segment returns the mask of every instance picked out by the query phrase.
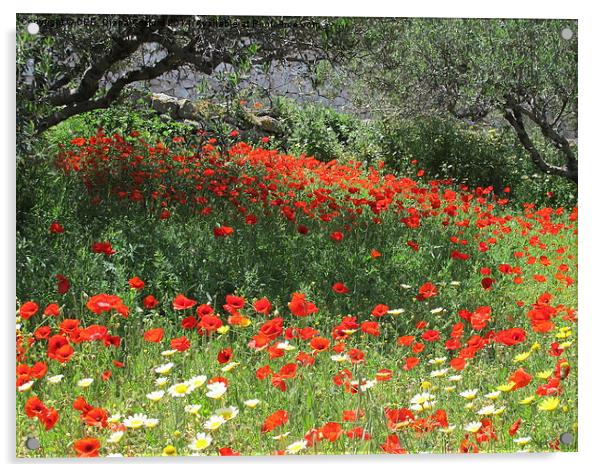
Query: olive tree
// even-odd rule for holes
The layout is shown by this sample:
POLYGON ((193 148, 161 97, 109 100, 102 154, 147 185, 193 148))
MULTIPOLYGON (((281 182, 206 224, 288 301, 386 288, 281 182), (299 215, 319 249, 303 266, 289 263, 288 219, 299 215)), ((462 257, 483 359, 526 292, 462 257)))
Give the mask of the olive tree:
POLYGON ((370 90, 369 100, 373 109, 406 115, 430 113, 445 114, 472 122, 504 122, 511 127, 536 166, 546 173, 566 178, 577 183, 578 167, 575 147, 565 132, 568 127, 576 132, 577 110, 577 22, 568 20, 478 19, 406 19, 390 18, 369 20, 367 32, 361 36, 362 42, 352 68, 357 81, 370 90), (546 157, 537 141, 546 143, 556 150, 554 158, 546 157), (544 139, 534 140, 535 132, 544 139))
POLYGON ((40 133, 75 115, 111 106, 130 84, 155 78, 186 65, 210 76, 220 65, 230 65, 235 72, 277 63, 304 63, 309 72, 322 61, 344 60, 344 52, 352 50, 348 45, 353 39, 347 35, 349 20, 333 18, 155 16, 133 15, 26 15, 17 16, 17 82, 18 132, 40 133), (150 63, 140 62, 141 50, 146 44, 156 48, 158 58, 150 63), (30 22, 39 25, 39 34, 29 34, 26 27, 30 22))

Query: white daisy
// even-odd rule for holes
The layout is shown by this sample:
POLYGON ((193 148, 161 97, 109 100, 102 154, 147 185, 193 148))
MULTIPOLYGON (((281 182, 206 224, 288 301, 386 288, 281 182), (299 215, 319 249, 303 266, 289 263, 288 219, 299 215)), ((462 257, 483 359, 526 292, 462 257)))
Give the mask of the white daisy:
POLYGON ((197 414, 198 414, 201 408, 201 405, 195 404, 191 404, 193 405, 186 405, 184 409, 187 413, 196 415, 197 414))
POLYGON ((347 355, 345 354, 334 354, 336 355, 331 355, 331 360, 333 360, 335 362, 344 362, 348 360, 349 359, 347 355))
POLYGON ((301 440, 293 443, 286 447, 286 452, 289 454, 296 454, 301 451, 307 448, 307 441, 305 440, 301 440))
POLYGON ((215 399, 219 399, 226 393, 227 389, 226 385, 222 382, 215 382, 207 385, 208 392, 206 394, 207 397, 215 399))
POLYGON ((169 373, 174 366, 174 363, 170 362, 170 363, 163 364, 159 366, 154 369, 154 372, 160 374, 165 374, 169 373))
POLYGON ((116 444, 117 443, 120 441, 124 434, 124 432, 122 431, 116 431, 112 433, 107 440, 108 443, 116 444))
POLYGON ((445 363, 447 359, 446 357, 439 357, 431 359, 427 362, 431 365, 437 365, 445 363))
POLYGON ((527 444, 531 441, 531 437, 521 437, 513 439, 513 443, 514 442, 519 445, 523 445, 527 444))
POLYGON ((212 442, 212 438, 210 435, 203 433, 197 433, 196 437, 193 440, 188 446, 190 450, 197 451, 203 450, 210 446, 212 442))
POLYGON ((218 409, 215 411, 215 415, 217 415, 221 416, 227 421, 228 421, 234 418, 238 415, 239 411, 237 407, 233 406, 218 409))
POLYGON ((481 428, 482 424, 480 421, 475 421, 477 422, 471 422, 464 426, 464 430, 471 433, 475 433, 481 428))
POLYGON ((121 414, 112 414, 107 420, 108 423, 118 423, 120 420, 122 416, 121 414))
POLYGON ((449 369, 448 368, 445 368, 437 370, 431 372, 429 376, 433 378, 438 377, 442 377, 447 374, 447 373, 449 369))
POLYGON ((495 405, 491 404, 481 408, 477 413, 478 414, 484 416, 488 415, 492 415, 496 410, 496 409, 495 405))
POLYGON ((255 408, 261 401, 258 399, 251 399, 243 401, 244 405, 250 408, 255 408))
POLYGON ((241 364, 237 362, 231 362, 222 367, 222 372, 228 372, 230 371, 239 365, 241 364))
POLYGON ((284 341, 277 344, 277 348, 280 349, 287 351, 295 350, 297 348, 294 346, 290 345, 288 341, 284 341))
POLYGON ((459 395, 466 399, 471 400, 475 398, 478 392, 478 389, 471 389, 459 393, 459 395))
POLYGON ((134 429, 138 429, 144 426, 148 418, 145 414, 138 413, 123 420, 123 425, 127 428, 134 429))
POLYGON ((154 391, 147 394, 146 393, 146 398, 147 398, 153 402, 157 402, 163 398, 165 394, 165 390, 157 390, 159 391, 154 391))
POLYGON ((188 382, 192 388, 194 390, 204 385, 207 379, 207 376, 203 375, 197 375, 199 376, 195 376, 188 380, 188 382))
POLYGON ((24 392, 30 390, 34 384, 34 381, 29 381, 19 386, 18 389, 19 392, 24 392))
POLYGON ((90 386, 93 383, 94 379, 90 378, 85 378, 78 381, 77 384, 79 387, 86 388, 90 386))
POLYGON ((57 374, 59 375, 52 376, 47 378, 47 382, 51 383, 52 384, 56 384, 60 382, 64 377, 64 375, 62 374, 57 374))
POLYGON ((159 423, 159 419, 153 418, 147 418, 144 423, 144 426, 147 428, 152 428, 156 427, 159 423))
POLYGON ((173 385, 169 387, 168 392, 172 397, 184 397, 193 390, 192 386, 187 382, 182 382, 173 385))
POLYGON ((204 429, 214 431, 212 430, 217 430, 220 426, 224 424, 226 421, 223 416, 219 415, 212 415, 203 425, 204 429))
POLYGON ((387 311, 388 314, 395 316, 399 315, 405 312, 406 311, 402 308, 397 308, 399 309, 395 309, 387 311))

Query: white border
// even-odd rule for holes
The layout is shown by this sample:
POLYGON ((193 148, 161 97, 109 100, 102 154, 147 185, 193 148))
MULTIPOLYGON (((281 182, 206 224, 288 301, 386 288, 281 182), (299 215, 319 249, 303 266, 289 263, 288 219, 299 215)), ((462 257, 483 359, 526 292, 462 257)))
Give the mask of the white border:
POLYGON ((4 153, 0 158, 0 174, 2 178, 2 225, 9 230, 2 231, 2 271, 3 366, 7 367, 1 394, 3 404, 0 443, 3 461, 11 468, 19 464, 23 467, 44 469, 48 466, 62 468, 84 467, 96 470, 111 468, 122 470, 131 465, 162 468, 187 468, 210 467, 220 471, 253 468, 291 472, 317 468, 341 468, 359 470, 374 466, 384 469, 463 471, 470 469, 505 472, 530 468, 549 470, 588 470, 601 459, 596 453, 602 450, 600 430, 601 426, 602 393, 599 344, 602 333, 600 290, 602 262, 600 255, 602 240, 597 232, 602 200, 599 192, 602 165, 599 117, 602 111, 600 54, 602 19, 591 2, 566 1, 528 2, 524 0, 508 0, 496 2, 474 1, 419 1, 393 5, 383 0, 373 0, 356 4, 346 1, 304 0, 300 2, 230 0, 226 2, 169 2, 152 4, 142 0, 65 1, 55 2, 21 0, 13 6, 2 5, 2 55, 0 82, 3 96, 0 128, 4 153), (14 267, 15 251, 14 219, 15 215, 14 151, 15 137, 14 111, 15 107, 14 62, 15 12, 193 14, 375 16, 577 18, 579 22, 580 165, 579 204, 581 212, 579 264, 579 311, 581 316, 579 335, 579 453, 562 454, 447 456, 380 456, 257 458, 182 459, 178 460, 144 459, 85 461, 56 460, 41 462, 17 461, 14 457, 14 329, 13 324, 15 281, 14 267))

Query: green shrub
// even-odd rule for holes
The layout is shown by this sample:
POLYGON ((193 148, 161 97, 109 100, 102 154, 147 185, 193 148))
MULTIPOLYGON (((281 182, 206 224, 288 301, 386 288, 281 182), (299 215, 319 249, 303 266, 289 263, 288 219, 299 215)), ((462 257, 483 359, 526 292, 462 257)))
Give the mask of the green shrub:
MULTIPOLYGON (((412 176, 421 168, 428 179, 453 179, 456 183, 476 187, 493 187, 496 193, 502 194, 505 188, 510 187, 512 200, 530 202, 540 205, 564 205, 571 206, 576 203, 576 186, 564 178, 544 174, 535 166, 526 152, 518 142, 514 134, 508 130, 484 129, 456 121, 445 120, 437 117, 419 117, 405 120, 382 120, 373 124, 377 129, 376 135, 380 138, 379 152, 389 169, 398 174, 412 176)), ((554 151, 546 148, 546 159, 553 161, 554 151)), ((542 143, 537 143, 538 148, 543 148, 542 143)))
POLYGON ((360 122, 357 118, 318 104, 310 104, 300 105, 291 100, 281 99, 276 102, 276 112, 282 126, 282 135, 279 140, 278 144, 289 152, 297 154, 303 153, 307 155, 312 155, 317 159, 323 161, 340 158, 349 152, 349 147, 354 132, 360 126, 360 122))

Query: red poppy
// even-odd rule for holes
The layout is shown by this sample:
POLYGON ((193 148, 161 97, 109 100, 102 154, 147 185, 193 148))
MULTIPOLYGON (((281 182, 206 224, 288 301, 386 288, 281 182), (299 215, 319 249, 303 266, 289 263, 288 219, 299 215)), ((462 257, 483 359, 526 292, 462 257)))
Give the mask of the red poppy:
POLYGON ((62 295, 66 294, 69 291, 70 287, 70 283, 69 279, 58 273, 55 277, 57 281, 57 292, 62 295))
POLYGON ((55 335, 48 339, 48 343, 47 356, 51 359, 55 360, 61 363, 65 363, 69 361, 74 351, 69 343, 68 339, 61 335, 55 335))
POLYGON ((440 332, 436 330, 425 330, 422 335, 422 339, 428 342, 434 342, 440 339, 440 332))
POLYGON ((406 243, 412 250, 417 251, 419 250, 419 245, 414 241, 411 241, 411 240, 406 243))
POLYGON ((101 428, 105 428, 107 425, 108 414, 107 411, 101 408, 91 408, 82 413, 81 418, 87 426, 93 426, 101 428))
POLYGON ((389 306, 382 304, 377 304, 373 309, 371 313, 372 316, 377 317, 381 317, 387 314, 389 310, 389 306))
POLYGON ((147 295, 143 300, 143 304, 145 308, 150 310, 154 308, 158 305, 158 301, 156 299, 153 295, 147 295))
POLYGON ((288 422, 288 413, 284 410, 278 410, 269 416, 265 421, 261 429, 261 432, 264 433, 272 431, 276 428, 285 424, 288 422))
POLYGON ((245 300, 243 297, 239 297, 235 295, 226 295, 226 304, 224 305, 224 309, 229 312, 235 311, 239 310, 245 306, 245 300))
POLYGON ((144 340, 149 342, 156 343, 157 343, 161 342, 164 336, 164 330, 161 328, 155 328, 146 331, 143 336, 144 340))
POLYGON ((308 316, 314 313, 318 312, 316 305, 306 300, 306 295, 302 293, 293 293, 291 300, 288 304, 290 311, 296 316, 303 317, 308 316))
POLYGON ((86 437, 76 441, 73 446, 76 453, 77 457, 98 457, 101 445, 100 441, 96 438, 92 437, 86 437))
POLYGON ((272 309, 272 305, 268 299, 264 297, 256 301, 253 306, 256 312, 261 314, 268 315, 269 315, 272 309))
POLYGON ((137 276, 133 277, 134 278, 129 279, 128 283, 131 288, 136 290, 140 290, 144 288, 145 286, 145 282, 137 276))
POLYGON ((334 292, 340 294, 344 294, 349 293, 349 289, 348 288, 344 283, 340 282, 337 282, 333 284, 332 289, 334 292))
POLYGON ((198 303, 194 300, 188 298, 182 294, 178 294, 174 299, 172 302, 172 305, 175 310, 183 310, 191 308, 197 304, 198 303))
POLYGON ((227 447, 223 447, 218 450, 220 456, 239 456, 241 455, 240 452, 237 452, 232 449, 233 448, 227 447))
POLYGON ((97 242, 93 243, 91 248, 92 252, 109 256, 113 255, 117 252, 112 248, 112 246, 110 242, 104 241, 106 242, 97 242))
POLYGON ((356 348, 351 348, 347 353, 348 356, 352 364, 357 364, 365 362, 365 356, 364 352, 356 348))
POLYGON ((19 316, 25 320, 30 318, 36 314, 39 308, 38 304, 32 301, 28 301, 26 302, 20 306, 19 311, 19 316))
POLYGON ((234 233, 234 229, 232 227, 224 226, 218 226, 213 229, 214 236, 217 238, 226 237, 230 236, 234 233))
POLYGON ((40 327, 34 331, 34 336, 36 340, 46 339, 50 338, 49 337, 52 333, 52 329, 48 326, 42 326, 40 327))
POLYGON ((331 342, 327 339, 322 337, 315 337, 310 341, 310 345, 314 352, 321 352, 326 351, 329 347, 331 342))
POLYGON ((42 415, 46 412, 47 408, 41 400, 36 396, 32 396, 25 402, 24 409, 25 413, 28 417, 32 418, 34 417, 38 417, 42 415))
POLYGON ((336 231, 336 232, 331 233, 330 237, 332 241, 338 242, 342 241, 344 239, 344 235, 340 232, 336 231))
POLYGON ((205 315, 201 317, 199 324, 200 327, 208 332, 215 331, 221 327, 223 323, 222 323, 221 319, 216 316, 212 315, 205 315))
POLYGON ((513 391, 524 387, 528 385, 532 381, 532 376, 522 368, 517 369, 509 378, 509 382, 515 383, 512 389, 513 391))
POLYGON ((436 296, 438 294, 437 287, 431 282, 427 282, 421 286, 418 293, 417 300, 425 300, 432 297, 436 296))
POLYGON ((327 440, 331 442, 334 442, 343 434, 343 430, 340 424, 335 422, 329 422, 320 428, 320 433, 323 439, 327 440))
POLYGON ((404 366, 402 367, 403 369, 408 371, 412 369, 417 366, 420 362, 420 359, 416 357, 408 357, 405 362, 404 366))
POLYGON ((59 305, 55 303, 50 303, 52 304, 48 304, 44 310, 44 315, 47 316, 58 316, 60 313, 60 309, 59 305))
POLYGON ((398 337, 397 341, 398 345, 407 346, 409 346, 414 342, 415 338, 415 337, 410 335, 406 335, 404 336, 398 337))
POLYGON ((361 417, 365 416, 365 412, 362 410, 344 410, 343 413, 342 421, 347 422, 355 422, 361 417))
POLYGON ((486 277, 481 280, 481 287, 482 285, 483 289, 488 290, 492 288, 494 281, 495 280, 489 277, 486 277))
POLYGON ((99 294, 97 295, 91 296, 86 305, 89 310, 96 314, 101 314, 105 312, 110 312, 111 310, 115 310, 122 314, 126 318, 129 310, 123 303, 121 299, 117 295, 99 294))
POLYGON ((503 344, 507 346, 512 346, 519 343, 526 341, 526 333, 523 329, 519 328, 512 328, 497 332, 494 338, 496 342, 503 344))
POLYGON ((514 436, 517 432, 521 425, 523 419, 519 418, 510 426, 508 433, 510 436, 514 436))
POLYGON ((194 329, 197 324, 197 318, 194 316, 190 316, 185 318, 181 320, 181 326, 185 329, 194 329))
POLYGON ((346 435, 351 439, 360 439, 365 440, 367 441, 372 439, 372 436, 366 431, 361 427, 357 427, 347 431, 346 435))
POLYGON ((40 361, 40 362, 35 363, 31 368, 29 374, 32 378, 39 379, 45 376, 48 370, 46 363, 40 361))
POLYGON ((56 409, 49 407, 43 414, 38 417, 39 421, 43 424, 45 430, 47 431, 53 428, 58 421, 59 417, 58 411, 56 409))
POLYGON ((381 450, 389 454, 405 454, 408 452, 400 446, 400 442, 398 436, 395 434, 390 434, 382 445, 380 445, 381 450))
POLYGON ((190 343, 190 342, 186 336, 181 336, 183 337, 172 339, 170 343, 172 349, 176 349, 178 351, 183 352, 189 349, 191 344, 190 343))
POLYGON ((373 335, 374 336, 378 336, 380 335, 379 326, 377 322, 373 321, 366 321, 361 324, 361 331, 367 334, 373 335))
POLYGON ((49 231, 56 234, 64 233, 64 228, 59 222, 55 221, 50 224, 49 231))
POLYGON ((196 312, 199 317, 201 317, 205 315, 210 315, 214 313, 213 309, 210 305, 206 304, 202 304, 197 307, 196 312))
POLYGON ((230 348, 225 348, 220 351, 217 356, 217 359, 220 364, 225 364, 231 361, 233 357, 233 350, 230 348))

